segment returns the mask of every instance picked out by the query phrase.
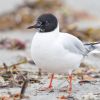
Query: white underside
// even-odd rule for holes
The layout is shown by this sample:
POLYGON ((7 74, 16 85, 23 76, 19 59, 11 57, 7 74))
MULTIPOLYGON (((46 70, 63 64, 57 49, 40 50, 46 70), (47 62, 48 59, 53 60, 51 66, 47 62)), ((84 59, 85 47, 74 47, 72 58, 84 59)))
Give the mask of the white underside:
POLYGON ((31 47, 31 54, 34 61, 37 66, 42 69, 48 72, 57 73, 62 73, 60 74, 64 73, 63 74, 68 72, 69 71, 73 71, 71 70, 75 69, 80 66, 81 61, 83 57, 81 54, 76 54, 69 51, 63 47, 60 40, 57 40, 57 39, 59 35, 57 34, 55 34, 55 35, 51 33, 52 34, 44 33, 46 34, 39 33, 41 34, 37 33, 36 34, 33 39, 31 47))

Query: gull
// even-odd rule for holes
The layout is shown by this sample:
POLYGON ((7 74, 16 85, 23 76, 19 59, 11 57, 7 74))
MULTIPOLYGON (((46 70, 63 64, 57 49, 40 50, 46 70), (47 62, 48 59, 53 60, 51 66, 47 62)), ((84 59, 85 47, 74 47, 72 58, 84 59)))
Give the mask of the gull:
POLYGON ((55 73, 60 74, 67 74, 68 72, 69 80, 69 95, 71 94, 72 90, 72 71, 80 66, 80 65, 82 61, 93 49, 90 50, 88 45, 86 43, 86 45, 80 40, 76 37, 68 33, 64 33, 59 31, 59 23, 57 19, 54 15, 50 13, 46 13, 39 16, 36 21, 36 24, 28 27, 28 29, 35 28, 37 31, 34 36, 32 40, 31 48, 31 52, 32 58, 37 66, 41 69, 46 70, 44 71, 52 73, 52 76, 50 80, 50 84, 49 84, 48 88, 52 88, 52 84, 53 78, 55 73))

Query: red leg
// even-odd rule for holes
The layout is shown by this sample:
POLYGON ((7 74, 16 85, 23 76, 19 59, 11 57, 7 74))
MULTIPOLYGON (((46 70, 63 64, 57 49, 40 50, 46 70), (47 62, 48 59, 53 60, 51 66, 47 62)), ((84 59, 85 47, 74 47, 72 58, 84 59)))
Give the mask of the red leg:
POLYGON ((52 87, 52 83, 54 76, 54 74, 52 74, 51 77, 50 82, 48 87, 44 87, 41 89, 38 90, 43 91, 51 90, 53 86, 52 87))
POLYGON ((64 96, 58 97, 60 99, 67 100, 69 96, 70 98, 72 91, 72 74, 70 74, 72 73, 68 74, 69 85, 68 92, 69 95, 68 96, 64 96))
POLYGON ((48 88, 52 88, 52 82, 54 77, 54 73, 53 75, 52 73, 50 81, 48 88))
POLYGON ((72 74, 70 74, 68 75, 69 81, 69 88, 68 93, 69 91, 69 97, 71 95, 72 91, 72 74))

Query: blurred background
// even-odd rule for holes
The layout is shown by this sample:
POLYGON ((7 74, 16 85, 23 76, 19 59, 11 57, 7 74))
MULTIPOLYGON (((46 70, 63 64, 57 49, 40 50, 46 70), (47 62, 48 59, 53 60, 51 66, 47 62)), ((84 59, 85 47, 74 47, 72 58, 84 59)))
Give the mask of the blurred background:
POLYGON ((27 27, 32 24, 35 23, 37 17, 42 14, 45 13, 52 13, 57 16, 58 19, 60 24, 60 31, 65 32, 69 32, 69 33, 74 35, 81 39, 83 41, 88 42, 99 41, 100 39, 100 4, 98 0, 83 0, 85 1, 79 0, 74 0, 76 1, 70 0, 27 0, 0 0, 0 62, 5 62, 5 59, 8 58, 8 59, 12 56, 14 56, 19 55, 24 56, 28 59, 31 59, 30 54, 30 47, 32 38, 34 35, 34 30, 28 30, 27 27))
MULTIPOLYGON (((47 82, 50 77, 49 75, 47 80, 47 77, 46 79, 47 73, 42 74, 42 78, 38 80, 35 80, 41 75, 41 71, 39 72, 37 67, 34 64, 34 63, 31 58, 30 53, 30 48, 32 39, 35 33, 35 29, 29 30, 27 28, 28 26, 34 24, 38 16, 45 13, 51 13, 57 16, 58 20, 60 24, 60 31, 63 32, 68 32, 76 36, 84 42, 91 42, 100 41, 100 0, 0 0, 0 96, 1 100, 20 100, 18 99, 12 99, 10 98, 16 97, 20 97, 24 94, 23 89, 27 86, 23 87, 23 84, 28 79, 30 83, 26 92, 27 95, 28 93, 28 97, 32 96, 33 98, 29 100, 33 100, 35 99, 38 100, 40 100, 40 99, 42 95, 40 92, 40 97, 37 98, 37 94, 36 90, 38 90, 38 87, 42 85, 46 82, 47 82), (43 77, 43 83, 41 80, 43 77), (34 84, 37 83, 39 84, 34 84), (34 91, 36 92, 35 94, 34 91)), ((100 72, 96 73, 95 67, 94 69, 83 70, 79 68, 76 71, 77 78, 76 76, 72 79, 76 80, 76 81, 74 81, 76 93, 75 91, 74 93, 78 99, 76 100, 80 100, 80 97, 84 96, 84 94, 88 95, 90 92, 89 97, 93 97, 92 93, 99 95, 98 99, 100 96, 100 88, 98 88, 100 84, 100 80, 93 83, 88 82, 93 80, 93 78, 87 77, 86 72, 91 74, 91 76, 100 79, 100 72), (77 80, 81 79, 81 78, 87 82, 86 87, 84 87, 78 84, 77 85, 77 80), (93 75, 90 73, 93 72, 93 75), (80 76, 84 74, 84 76, 80 76)), ((51 96, 50 96, 47 94, 42 96, 46 98, 47 99, 41 99, 42 100, 51 100, 51 98, 52 97, 58 97, 59 93, 54 92, 54 96, 51 92, 49 92, 51 96)), ((58 77, 59 81, 63 81, 63 78, 65 81, 66 77, 60 78, 62 77, 55 76, 55 78, 58 77)), ((97 52, 97 58, 100 57, 97 52)), ((28 100, 30 99, 25 98, 24 100, 28 100)), ((58 80, 57 79, 57 83, 56 86, 58 84, 58 80)), ((86 100, 91 100, 89 99, 83 99, 86 100)), ((75 99, 73 98, 68 98, 71 99, 75 99)), ((97 100, 97 99, 93 99, 93 100, 97 100)))

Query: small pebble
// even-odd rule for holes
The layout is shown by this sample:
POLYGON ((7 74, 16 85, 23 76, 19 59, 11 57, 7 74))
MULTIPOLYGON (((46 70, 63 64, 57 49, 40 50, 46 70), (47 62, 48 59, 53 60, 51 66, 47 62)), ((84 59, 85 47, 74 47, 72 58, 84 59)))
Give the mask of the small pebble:
POLYGON ((83 95, 82 100, 97 100, 96 96, 92 93, 87 93, 89 94, 83 95))

